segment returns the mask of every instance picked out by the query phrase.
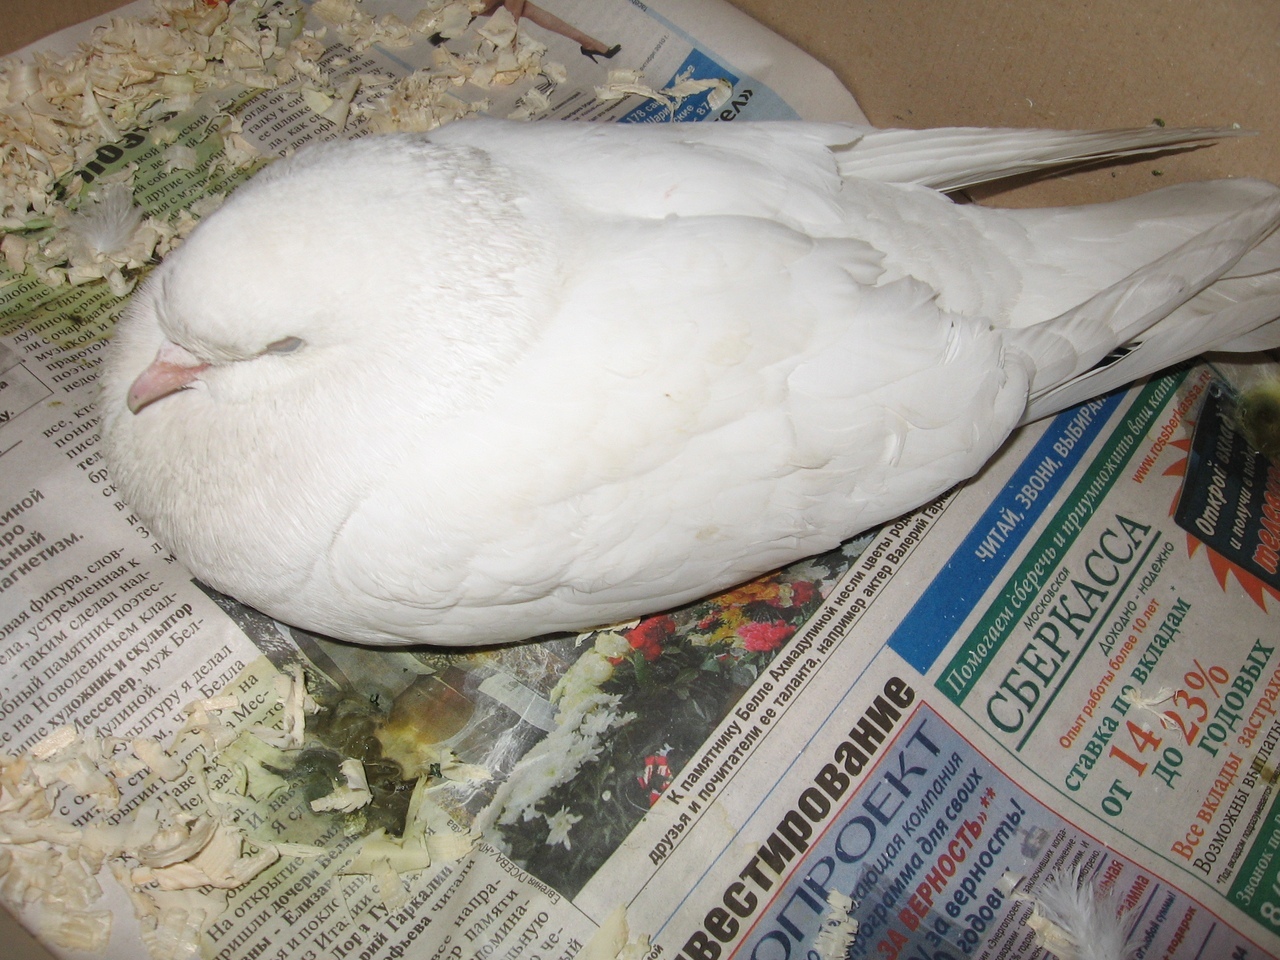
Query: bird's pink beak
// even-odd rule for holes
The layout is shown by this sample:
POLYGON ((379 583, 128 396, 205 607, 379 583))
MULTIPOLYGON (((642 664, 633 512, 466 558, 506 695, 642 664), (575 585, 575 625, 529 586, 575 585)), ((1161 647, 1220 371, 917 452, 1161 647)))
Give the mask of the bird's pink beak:
POLYGON ((209 365, 178 345, 165 341, 158 351, 154 360, 133 382, 127 394, 127 404, 132 413, 136 414, 151 403, 186 387, 202 373, 209 365))

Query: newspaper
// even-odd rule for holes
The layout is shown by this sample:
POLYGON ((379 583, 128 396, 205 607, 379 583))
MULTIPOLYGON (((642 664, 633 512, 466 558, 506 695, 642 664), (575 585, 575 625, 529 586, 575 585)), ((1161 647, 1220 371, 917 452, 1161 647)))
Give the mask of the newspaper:
MULTIPOLYGON (((1024 429, 977 479, 926 508, 833 551, 689 607, 613 629, 467 654, 431 649, 362 650, 279 624, 193 581, 120 501, 98 456, 93 376, 122 301, 104 281, 50 287, 31 269, 0 276, 0 753, 30 752, 68 725, 126 740, 191 729, 190 702, 220 717, 205 778, 220 792, 247 769, 280 771, 271 788, 236 800, 249 848, 284 854, 233 890, 190 949, 219 960, 391 958, 745 957, 1001 958, 1039 956, 1035 896, 1052 873, 1076 869, 1124 908, 1142 957, 1263 957, 1280 953, 1280 806, 1276 806, 1280 471, 1241 438, 1236 403, 1277 368, 1265 362, 1188 366, 1024 429), (428 866, 370 868, 360 853, 414 821, 428 786, 436 838, 460 841, 428 866), (284 678, 303 675, 318 709, 306 716, 305 750, 261 745, 301 707, 284 678), (371 800, 353 809, 316 810, 316 799, 336 795, 341 757, 360 757, 371 800)), ((509 84, 451 83, 432 109, 598 120, 861 118, 851 98, 813 62, 723 4, 557 1, 554 12, 636 74, 612 78, 580 41, 535 25, 519 30, 547 48, 509 84)), ((125 135, 94 153, 80 171, 105 180, 131 164, 135 201, 165 218, 235 186, 272 154, 377 126, 380 87, 473 49, 484 14, 448 35, 398 46, 394 21, 381 22, 385 45, 331 28, 318 42, 327 85, 226 86, 163 123, 173 139, 125 135), (194 166, 166 163, 174 142, 196 152, 194 166)), ((6 858, 45 842, 6 836, 0 884, 7 905, 62 955, 76 955, 6 858)), ((112 915, 104 955, 135 958, 156 943, 103 871, 104 901, 84 908, 112 915)), ((61 816, 78 825, 111 818, 91 797, 57 793, 61 816)), ((127 778, 118 813, 136 809, 157 786, 141 771, 127 778)), ((385 3, 365 13, 413 23, 421 5, 385 3)), ((89 24, 43 45, 64 51, 89 36, 89 24)), ((179 787, 182 808, 198 812, 195 788, 179 787)))

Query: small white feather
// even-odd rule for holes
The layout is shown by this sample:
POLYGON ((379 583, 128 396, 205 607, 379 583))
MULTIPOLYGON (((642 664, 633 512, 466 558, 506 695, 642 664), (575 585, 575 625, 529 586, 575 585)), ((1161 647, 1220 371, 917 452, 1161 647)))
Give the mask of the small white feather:
POLYGON ((110 184, 93 202, 83 206, 71 216, 68 230, 84 244, 86 248, 99 255, 109 256, 122 250, 127 246, 141 222, 143 215, 142 209, 134 204, 131 187, 123 183, 110 184))
POLYGON ((1113 886, 1103 893, 1090 878, 1083 877, 1081 864, 1051 873, 1039 887, 1033 900, 1033 914, 1027 923, 1036 931, 1037 942, 1063 960, 1129 960, 1138 944, 1131 942, 1133 920, 1122 908, 1119 896, 1113 886))

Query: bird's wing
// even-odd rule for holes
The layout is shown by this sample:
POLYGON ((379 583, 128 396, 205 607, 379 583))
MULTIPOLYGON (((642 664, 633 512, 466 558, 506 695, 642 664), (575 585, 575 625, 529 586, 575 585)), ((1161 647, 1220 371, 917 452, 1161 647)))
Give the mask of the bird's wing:
POLYGON ((876 128, 852 124, 787 121, 742 124, 676 123, 661 125, 601 124, 534 124, 477 119, 453 123, 429 135, 436 142, 473 144, 515 168, 556 171, 581 200, 597 208, 646 215, 735 212, 744 203, 757 205, 756 215, 774 216, 788 209, 787 181, 803 192, 838 190, 841 178, 920 185, 946 192, 1016 175, 1197 145, 1249 132, 1224 128, 1141 128, 1094 131, 956 127, 917 130, 876 128), (740 172, 726 181, 722 167, 727 160, 740 172), (752 168, 759 172, 754 181, 741 179, 752 168))
POLYGON ((398 471, 368 495, 334 540, 321 590, 388 631, 452 644, 578 628, 681 602, 822 549, 937 494, 976 469, 1001 442, 1025 403, 1025 376, 1001 370, 999 335, 987 323, 944 314, 925 285, 908 279, 876 286, 875 252, 856 240, 811 238, 769 221, 754 218, 680 217, 621 225, 582 241, 591 255, 575 265, 555 322, 485 407, 412 439, 415 449, 398 471))
POLYGON ((1025 352, 1033 360, 1032 401, 1025 418, 1030 421, 1070 406, 1212 348, 1249 336, 1276 319, 1280 295, 1280 247, 1274 241, 1258 246, 1280 227, 1280 189, 1244 182, 1250 202, 1071 309, 1047 321, 1008 331, 1011 348, 1025 352), (1118 362, 1097 366, 1110 352, 1123 345, 1127 352, 1118 362))
POLYGON ((602 216, 652 219, 671 216, 731 215, 769 218, 815 236, 855 236, 868 241, 884 256, 887 277, 912 276, 934 287, 946 308, 1014 326, 1047 319, 1070 309, 1238 209, 1247 198, 1231 184, 1203 188, 1204 202, 1175 191, 1167 201, 1136 200, 1056 211, 1008 211, 950 203, 934 189, 1003 176, 1028 169, 1157 149, 1234 131, 1145 129, 1100 132, 950 128, 914 131, 799 122, 639 125, 613 124, 531 124, 479 120, 450 124, 430 137, 483 150, 542 195, 557 197, 558 206, 602 216))
POLYGON ((845 176, 899 183, 916 183, 943 191, 952 191, 1011 176, 1193 146, 1250 132, 1226 128, 1165 128, 1155 126, 1105 131, 958 127, 919 130, 889 129, 870 131, 849 147, 837 151, 840 173, 845 176))
POLYGON ((869 128, 838 124, 793 123, 632 125, 628 124, 524 123, 479 119, 452 123, 428 135, 432 142, 474 146, 514 172, 532 190, 560 197, 562 203, 601 215, 649 219, 669 216, 734 215, 762 217, 792 224, 839 224, 840 212, 834 204, 841 182, 831 150, 835 146, 856 142, 869 128))

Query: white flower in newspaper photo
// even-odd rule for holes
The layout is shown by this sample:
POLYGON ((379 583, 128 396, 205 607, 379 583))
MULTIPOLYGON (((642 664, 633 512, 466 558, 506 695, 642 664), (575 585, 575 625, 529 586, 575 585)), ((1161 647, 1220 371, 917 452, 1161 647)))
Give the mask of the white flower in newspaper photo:
POLYGON ((554 815, 544 815, 549 828, 547 840, 548 845, 561 845, 566 849, 571 849, 569 834, 573 825, 582 820, 581 816, 572 813, 562 806, 554 815))

